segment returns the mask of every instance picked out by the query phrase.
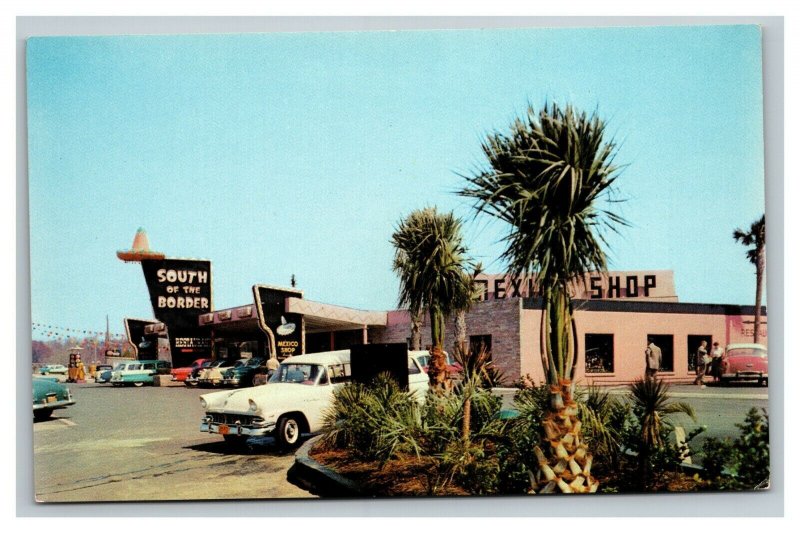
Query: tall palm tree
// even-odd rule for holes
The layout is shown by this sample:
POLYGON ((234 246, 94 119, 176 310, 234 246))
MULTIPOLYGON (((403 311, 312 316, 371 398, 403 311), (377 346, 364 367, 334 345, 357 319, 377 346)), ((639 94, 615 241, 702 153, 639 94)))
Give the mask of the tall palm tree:
POLYGON ((763 282, 766 256, 765 251, 766 244, 765 223, 765 215, 762 215, 760 219, 752 223, 748 232, 745 232, 738 228, 734 230, 733 235, 734 240, 741 243, 746 246, 753 246, 747 250, 747 256, 750 261, 756 268, 756 290, 754 324, 754 343, 759 343, 759 331, 761 315, 761 300, 763 288, 763 282))
POLYGON ((439 387, 444 387, 447 375, 443 348, 446 318, 458 309, 464 294, 472 290, 471 279, 467 269, 472 266, 462 241, 461 221, 451 213, 439 213, 434 207, 414 211, 399 223, 391 239, 396 251, 393 268, 400 278, 399 305, 408 306, 411 316, 420 316, 424 309, 428 310, 431 327, 432 346, 429 370, 432 384, 439 387))
POLYGON ((476 211, 491 214, 510 225, 505 239, 506 248, 502 256, 514 275, 532 274, 543 295, 540 351, 544 370, 550 389, 550 409, 544 424, 546 454, 539 447, 535 449, 540 464, 532 490, 543 492, 596 492, 599 483, 591 476, 591 455, 582 441, 573 384, 577 361, 578 345, 570 287, 588 271, 606 271, 603 229, 626 223, 623 219, 597 204, 602 200, 614 201, 611 189, 619 169, 613 164, 615 144, 605 140, 605 125, 597 116, 575 111, 570 105, 563 109, 554 103, 537 112, 529 105, 526 115, 515 120, 508 134, 498 132, 488 135, 481 147, 489 165, 464 178, 470 183, 459 194, 476 199, 476 211))

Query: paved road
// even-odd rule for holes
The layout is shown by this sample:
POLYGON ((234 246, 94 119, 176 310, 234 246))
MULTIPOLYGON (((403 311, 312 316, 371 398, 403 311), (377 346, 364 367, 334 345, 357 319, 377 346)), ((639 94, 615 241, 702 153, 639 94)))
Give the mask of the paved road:
POLYGON ((298 498, 307 498, 313 495, 287 482, 286 475, 294 460, 293 454, 278 453, 271 439, 264 439, 243 452, 231 453, 223 447, 220 437, 199 433, 199 422, 203 414, 198 398, 205 391, 183 387, 165 387, 119 388, 104 384, 70 384, 76 404, 64 410, 57 410, 51 420, 33 423, 34 473, 37 502, 163 500, 298 498))

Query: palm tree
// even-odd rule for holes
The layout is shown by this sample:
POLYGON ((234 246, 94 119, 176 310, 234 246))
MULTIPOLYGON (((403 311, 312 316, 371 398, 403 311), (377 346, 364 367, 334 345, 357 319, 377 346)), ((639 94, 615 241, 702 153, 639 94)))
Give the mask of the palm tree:
POLYGON ((444 387, 447 375, 443 349, 446 318, 458 309, 464 294, 472 290, 472 280, 467 270, 471 265, 462 242, 461 223, 452 213, 440 213, 433 207, 414 211, 399 223, 391 239, 396 251, 393 268, 400 278, 399 306, 407 305, 412 317, 419 316, 427 307, 431 325, 432 346, 429 372, 433 386, 444 387))
POLYGON ((543 492, 596 492, 599 483, 590 475, 591 455, 582 441, 573 381, 577 363, 578 341, 569 286, 582 278, 585 272, 607 270, 601 228, 615 229, 615 224, 626 224, 622 218, 597 205, 600 200, 614 201, 610 193, 619 169, 613 163, 615 144, 604 140, 605 124, 594 114, 579 113, 569 106, 563 109, 556 104, 546 105, 537 113, 530 105, 525 116, 514 121, 509 134, 491 133, 481 146, 489 166, 466 177, 469 183, 459 194, 476 199, 477 213, 485 212, 507 223, 510 229, 505 238, 506 248, 502 256, 514 275, 532 274, 543 295, 540 351, 544 370, 550 389, 550 408, 544 424, 547 455, 537 447, 535 451, 540 464, 533 489, 543 492))
POLYGON ((765 230, 765 215, 762 215, 760 219, 752 223, 748 232, 745 232, 738 228, 734 230, 733 235, 734 240, 752 248, 748 249, 746 254, 751 263, 756 266, 756 292, 754 322, 754 343, 759 343, 759 331, 761 315, 761 302, 766 255, 765 254, 766 239, 765 230))
POLYGON ((695 419, 695 413, 691 405, 683 402, 670 402, 669 386, 661 380, 644 380, 640 379, 630 385, 630 390, 633 411, 639 420, 641 427, 641 434, 639 438, 639 444, 638 457, 641 488, 646 488, 650 477, 650 460, 653 451, 664 446, 662 435, 664 429, 671 430, 673 426, 669 420, 669 415, 681 413, 695 419))

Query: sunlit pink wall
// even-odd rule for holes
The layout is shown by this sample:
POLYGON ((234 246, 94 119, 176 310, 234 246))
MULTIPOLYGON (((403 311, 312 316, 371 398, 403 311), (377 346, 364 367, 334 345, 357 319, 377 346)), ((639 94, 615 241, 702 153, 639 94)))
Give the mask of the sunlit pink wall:
MULTIPOLYGON (((689 350, 696 350, 697 346, 688 346, 688 335, 709 335, 724 348, 726 344, 736 342, 752 343, 753 317, 736 315, 620 312, 577 311, 576 324, 580 344, 576 374, 576 381, 588 384, 609 384, 628 383, 643 376, 645 367, 644 352, 649 335, 673 335, 674 357, 672 372, 660 371, 658 377, 671 382, 691 382, 695 377, 694 371, 688 368, 689 350), (586 333, 613 334, 614 356, 613 373, 586 373, 584 348, 586 333)), ((542 312, 535 310, 523 310, 522 322, 524 333, 522 337, 521 364, 523 374, 530 374, 536 382, 544 381, 544 377, 539 349, 539 324, 542 312)), ((767 344, 766 317, 762 317, 760 344, 767 344)))

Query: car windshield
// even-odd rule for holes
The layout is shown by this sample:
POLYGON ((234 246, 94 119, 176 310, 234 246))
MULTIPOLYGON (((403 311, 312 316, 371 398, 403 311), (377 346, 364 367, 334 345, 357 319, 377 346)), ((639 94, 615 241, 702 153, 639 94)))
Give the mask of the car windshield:
POLYGON ((272 376, 269 381, 271 383, 299 383, 307 385, 314 385, 321 374, 327 383, 327 377, 322 366, 314 364, 301 364, 293 363, 291 364, 281 364, 278 369, 272 376))
POLYGON ((238 359, 240 360, 236 360, 234 364, 232 365, 236 368, 243 366, 245 366, 248 361, 247 359, 238 359))
POLYGON ((767 358, 767 351, 763 349, 757 348, 733 348, 728 350, 727 355, 729 357, 754 357, 767 358))
POLYGON ((428 355, 421 355, 416 358, 418 362, 422 367, 426 367, 429 366, 430 356, 428 355))
POLYGON ((117 364, 115 368, 113 369, 119 371, 124 370, 126 365, 123 363, 119 363, 121 364, 117 364))
POLYGON ((257 367, 261 365, 263 361, 259 358, 252 358, 247 361, 246 366, 251 367, 257 367))

